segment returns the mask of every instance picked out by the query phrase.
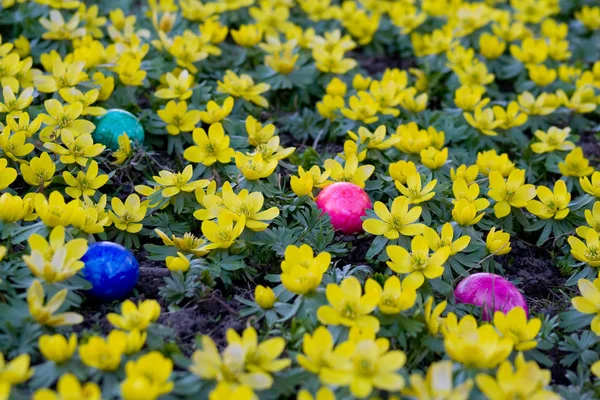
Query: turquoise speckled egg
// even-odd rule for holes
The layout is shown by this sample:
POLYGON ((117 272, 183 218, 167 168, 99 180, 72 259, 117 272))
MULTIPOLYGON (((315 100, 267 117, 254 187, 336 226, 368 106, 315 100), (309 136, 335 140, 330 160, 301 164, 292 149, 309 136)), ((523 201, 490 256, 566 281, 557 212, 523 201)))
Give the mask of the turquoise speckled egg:
POLYGON ((133 142, 143 143, 144 139, 144 131, 142 126, 134 115, 124 110, 116 109, 109 109, 105 115, 95 119, 96 130, 92 133, 94 142, 103 144, 113 151, 119 149, 118 138, 125 132, 133 142))

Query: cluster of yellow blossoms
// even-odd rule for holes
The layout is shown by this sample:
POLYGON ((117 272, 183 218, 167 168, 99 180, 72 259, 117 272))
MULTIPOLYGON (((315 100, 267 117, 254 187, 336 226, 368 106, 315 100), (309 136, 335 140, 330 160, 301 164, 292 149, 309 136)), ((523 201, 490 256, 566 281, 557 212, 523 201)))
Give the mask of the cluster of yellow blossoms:
MULTIPOLYGON (((479 322, 471 310, 453 303, 452 285, 475 269, 503 273, 516 240, 534 231, 539 245, 551 251, 581 293, 571 299, 575 314, 587 314, 591 331, 600 337, 600 266, 600 172, 585 140, 595 142, 600 104, 600 7, 589 1, 561 3, 557 0, 401 0, 172 0, 124 1, 122 9, 76 0, 0 0, 0 30, 21 36, 0 39, 0 298, 3 312, 0 316, 0 399, 31 397, 35 400, 120 398, 131 400, 202 396, 211 400, 296 397, 300 400, 335 400, 336 396, 361 398, 466 399, 471 395, 497 399, 560 399, 541 350, 554 346, 562 356, 571 344, 552 339, 559 323, 533 316, 521 307, 493 314, 488 322, 479 322), (189 361, 174 352, 158 333, 163 303, 151 299, 121 302, 119 312, 105 315, 111 330, 78 334, 68 331, 87 317, 77 312, 84 253, 95 240, 113 240, 138 249, 142 244, 172 272, 170 286, 181 286, 193 303, 214 287, 209 269, 227 259, 250 260, 244 271, 222 271, 223 290, 252 281, 254 300, 240 299, 254 315, 241 333, 229 328, 221 342, 202 334, 189 361), (350 182, 365 190, 375 203, 362 219, 364 234, 355 240, 367 243, 365 266, 339 265, 350 246, 327 226, 313 235, 310 217, 318 191, 336 182, 350 182), (116 150, 95 136, 97 122, 114 108, 128 108, 151 136, 142 144, 121 133, 116 150), (323 142, 340 140, 333 153, 323 142), (382 69, 373 61, 384 53, 382 69), (163 246, 146 243, 158 237, 163 246), (276 273, 268 269, 281 261, 276 273)), ((591 375, 600 376, 595 347, 582 344, 577 357, 578 395, 587 399, 598 384, 584 382, 591 375)))

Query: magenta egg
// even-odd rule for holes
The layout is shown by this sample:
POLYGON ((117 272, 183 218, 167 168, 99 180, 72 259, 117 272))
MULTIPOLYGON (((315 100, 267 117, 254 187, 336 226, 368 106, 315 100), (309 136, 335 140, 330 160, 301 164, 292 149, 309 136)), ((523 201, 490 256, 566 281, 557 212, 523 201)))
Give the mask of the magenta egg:
POLYGON ((519 306, 523 308, 528 317, 528 307, 525 298, 517 288, 510 282, 504 278, 498 275, 489 273, 477 273, 469 276, 461 281, 457 286, 454 292, 457 303, 472 304, 483 308, 483 320, 492 320, 494 311, 499 311, 506 313, 515 307, 519 306))
POLYGON ((319 194, 316 199, 317 206, 330 216, 333 227, 338 230, 346 234, 352 234, 362 232, 362 224, 361 217, 366 215, 366 209, 372 208, 371 202, 369 197, 363 189, 353 183, 343 182, 338 182, 325 187, 319 194))

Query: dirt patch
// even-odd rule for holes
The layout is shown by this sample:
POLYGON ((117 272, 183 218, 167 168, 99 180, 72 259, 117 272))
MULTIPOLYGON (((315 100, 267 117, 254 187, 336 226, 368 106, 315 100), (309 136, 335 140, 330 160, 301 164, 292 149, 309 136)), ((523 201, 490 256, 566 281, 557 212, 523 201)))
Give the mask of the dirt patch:
POLYGON ((512 249, 509 255, 502 257, 500 261, 506 271, 505 277, 512 281, 518 281, 518 286, 523 292, 527 300, 532 315, 540 313, 547 315, 555 315, 563 310, 567 305, 564 298, 557 290, 563 288, 566 278, 561 275, 559 269, 554 263, 549 252, 544 249, 519 240, 513 240, 511 243, 512 249))
POLYGON ((341 267, 349 264, 354 265, 367 265, 368 263, 365 257, 374 238, 374 236, 370 235, 368 237, 358 238, 354 235, 344 235, 338 233, 336 238, 339 242, 346 243, 350 242, 350 246, 344 256, 337 259, 336 264, 341 267))
POLYGON ((387 69, 397 68, 402 70, 406 70, 416 66, 416 62, 414 58, 403 58, 398 55, 383 54, 374 56, 356 52, 349 52, 348 56, 355 59, 359 64, 360 67, 364 69, 372 76, 383 72, 387 69))
MULTIPOLYGON (((157 322, 174 330, 175 334, 174 340, 184 355, 188 356, 195 350, 195 336, 203 334, 210 335, 220 347, 225 344, 225 336, 227 329, 232 328, 238 331, 243 330, 246 324, 245 320, 239 318, 238 313, 240 306, 238 302, 232 299, 225 299, 218 290, 207 294, 199 300, 186 303, 181 309, 170 311, 169 306, 159 295, 159 290, 164 284, 164 278, 170 275, 167 268, 147 265, 163 264, 159 262, 146 261, 140 268, 140 276, 132 296, 128 298, 135 303, 148 299, 154 299, 158 301, 161 307, 161 315, 157 322)), ((113 328, 105 317, 108 313, 120 311, 120 302, 103 303, 95 300, 85 300, 78 311, 84 318, 83 323, 73 328, 77 332, 90 332, 108 334, 113 328)))
POLYGON ((592 165, 600 165, 600 146, 597 138, 596 140, 595 132, 588 131, 582 133, 579 142, 579 144, 582 148, 585 157, 589 159, 592 165))

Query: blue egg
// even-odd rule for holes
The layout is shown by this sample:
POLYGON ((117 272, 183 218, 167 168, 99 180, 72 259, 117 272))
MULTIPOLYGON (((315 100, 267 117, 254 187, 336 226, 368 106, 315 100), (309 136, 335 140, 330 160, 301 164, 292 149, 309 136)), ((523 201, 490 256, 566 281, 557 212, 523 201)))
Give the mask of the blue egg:
POLYGON ((139 273, 139 266, 138 262, 132 253, 121 245, 111 242, 99 242, 90 244, 87 251, 81 260, 86 264, 83 270, 84 278, 92 284, 92 288, 87 292, 90 296, 103 301, 110 301, 123 299, 132 291, 138 281, 139 273))

